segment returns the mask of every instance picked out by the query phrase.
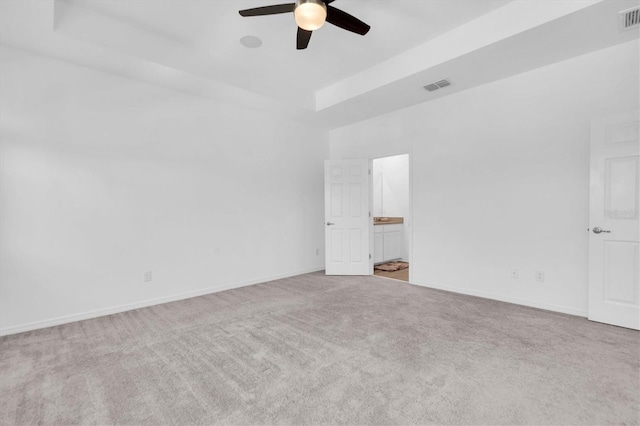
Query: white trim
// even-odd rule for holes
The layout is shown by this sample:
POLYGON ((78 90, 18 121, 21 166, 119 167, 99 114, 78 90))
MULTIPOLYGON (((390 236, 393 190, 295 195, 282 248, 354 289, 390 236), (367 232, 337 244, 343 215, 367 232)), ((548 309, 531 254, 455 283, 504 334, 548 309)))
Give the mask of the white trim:
POLYGON ((443 285, 423 282, 410 282, 410 284, 430 288, 478 297, 500 301, 519 305, 541 309, 587 318, 587 311, 563 306, 546 304, 533 301, 501 296, 496 294, 472 290, 464 288, 443 285))
POLYGON ((414 210, 414 148, 413 143, 410 143, 409 151, 408 156, 409 154, 409 218, 405 227, 408 227, 408 232, 405 232, 409 239, 408 256, 407 262, 409 263, 408 279, 410 283, 414 275, 414 270, 411 266, 413 265, 415 237, 414 234, 414 219, 415 217, 414 210))
POLYGON ((243 287, 271 281, 324 270, 324 267, 310 269, 297 271, 260 278, 242 282, 196 290, 184 293, 119 305, 81 313, 62 316, 8 327, 0 328, 0 336, 8 335, 50 327, 73 322, 105 316, 146 307, 187 299, 204 295, 243 287))

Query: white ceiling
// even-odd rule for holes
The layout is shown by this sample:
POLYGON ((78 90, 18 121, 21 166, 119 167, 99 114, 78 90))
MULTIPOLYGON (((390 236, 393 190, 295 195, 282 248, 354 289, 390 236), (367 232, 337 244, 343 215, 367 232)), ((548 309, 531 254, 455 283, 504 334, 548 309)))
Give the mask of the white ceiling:
MULTIPOLYGON (((506 4, 509 0, 337 0, 332 5, 361 19, 373 28, 364 38, 329 24, 314 32, 308 50, 296 51, 295 44, 297 27, 292 14, 288 14, 243 18, 237 12, 243 9, 288 2, 283 0, 69 0, 68 4, 94 11, 155 35, 160 42, 169 41, 191 51, 201 62, 204 76, 276 97, 294 98, 299 91, 313 92, 373 66, 506 4), (264 44, 258 49, 248 49, 238 42, 245 35, 257 36, 264 44)), ((130 48, 137 47, 139 56, 144 54, 156 38, 130 39, 125 32, 110 32, 112 46, 118 46, 125 38, 130 48)), ((60 25, 73 25, 69 20, 89 20, 88 14, 74 12, 62 17, 60 25)), ((189 71, 184 63, 171 63, 171 55, 167 49, 165 61, 172 66, 189 71)))
POLYGON ((102 70, 255 109, 268 111, 323 127, 333 128, 414 104, 427 101, 481 84, 639 37, 640 31, 618 31, 617 12, 638 4, 638 0, 337 0, 332 4, 368 23, 373 28, 364 38, 328 24, 313 34, 309 48, 301 51, 295 49, 296 26, 291 14, 244 18, 237 13, 242 9, 286 2, 280 0, 0 0, 0 43, 102 70), (453 86, 430 94, 421 87, 442 78, 452 78, 453 86), (259 49, 248 49, 238 42, 245 35, 258 36, 264 43, 259 49))

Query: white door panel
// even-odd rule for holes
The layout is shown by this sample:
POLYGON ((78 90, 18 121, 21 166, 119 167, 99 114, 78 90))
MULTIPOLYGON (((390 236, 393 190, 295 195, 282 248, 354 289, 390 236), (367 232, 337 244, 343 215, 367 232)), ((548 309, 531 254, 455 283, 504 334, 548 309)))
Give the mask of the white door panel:
POLYGON ((374 240, 373 249, 374 263, 380 263, 384 261, 384 254, 383 252, 384 248, 383 243, 383 233, 381 228, 379 232, 376 232, 377 228, 379 228, 383 225, 378 225, 380 226, 374 227, 374 240))
POLYGON ((326 160, 325 165, 325 211, 326 275, 372 275, 372 261, 370 257, 371 227, 369 191, 370 185, 369 160, 326 160))
POLYGON ((639 131, 640 115, 638 111, 593 120, 591 131, 591 175, 589 258, 589 319, 619 326, 640 329, 640 224, 639 210, 640 188, 640 146, 639 131))

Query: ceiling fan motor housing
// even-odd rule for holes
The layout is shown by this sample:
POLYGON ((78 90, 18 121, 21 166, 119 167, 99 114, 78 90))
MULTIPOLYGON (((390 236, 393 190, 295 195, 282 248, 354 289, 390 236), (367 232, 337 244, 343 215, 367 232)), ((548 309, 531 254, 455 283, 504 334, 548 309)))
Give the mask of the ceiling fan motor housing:
POLYGON ((313 31, 322 27, 327 17, 327 8, 325 2, 322 0, 296 0, 294 10, 294 14, 297 25, 301 28, 308 31, 313 31))

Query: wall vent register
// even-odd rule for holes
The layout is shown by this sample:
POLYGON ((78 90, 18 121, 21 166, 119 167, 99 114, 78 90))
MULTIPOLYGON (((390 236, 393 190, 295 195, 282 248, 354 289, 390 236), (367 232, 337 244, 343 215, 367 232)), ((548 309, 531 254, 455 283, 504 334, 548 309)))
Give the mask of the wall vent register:
POLYGON ((451 82, 446 79, 444 79, 433 83, 429 84, 423 87, 426 89, 426 90, 432 92, 441 88, 443 88, 451 85, 451 82))
POLYGON ((640 6, 635 8, 626 10, 620 12, 619 16, 620 28, 623 30, 634 28, 640 26, 640 6))

